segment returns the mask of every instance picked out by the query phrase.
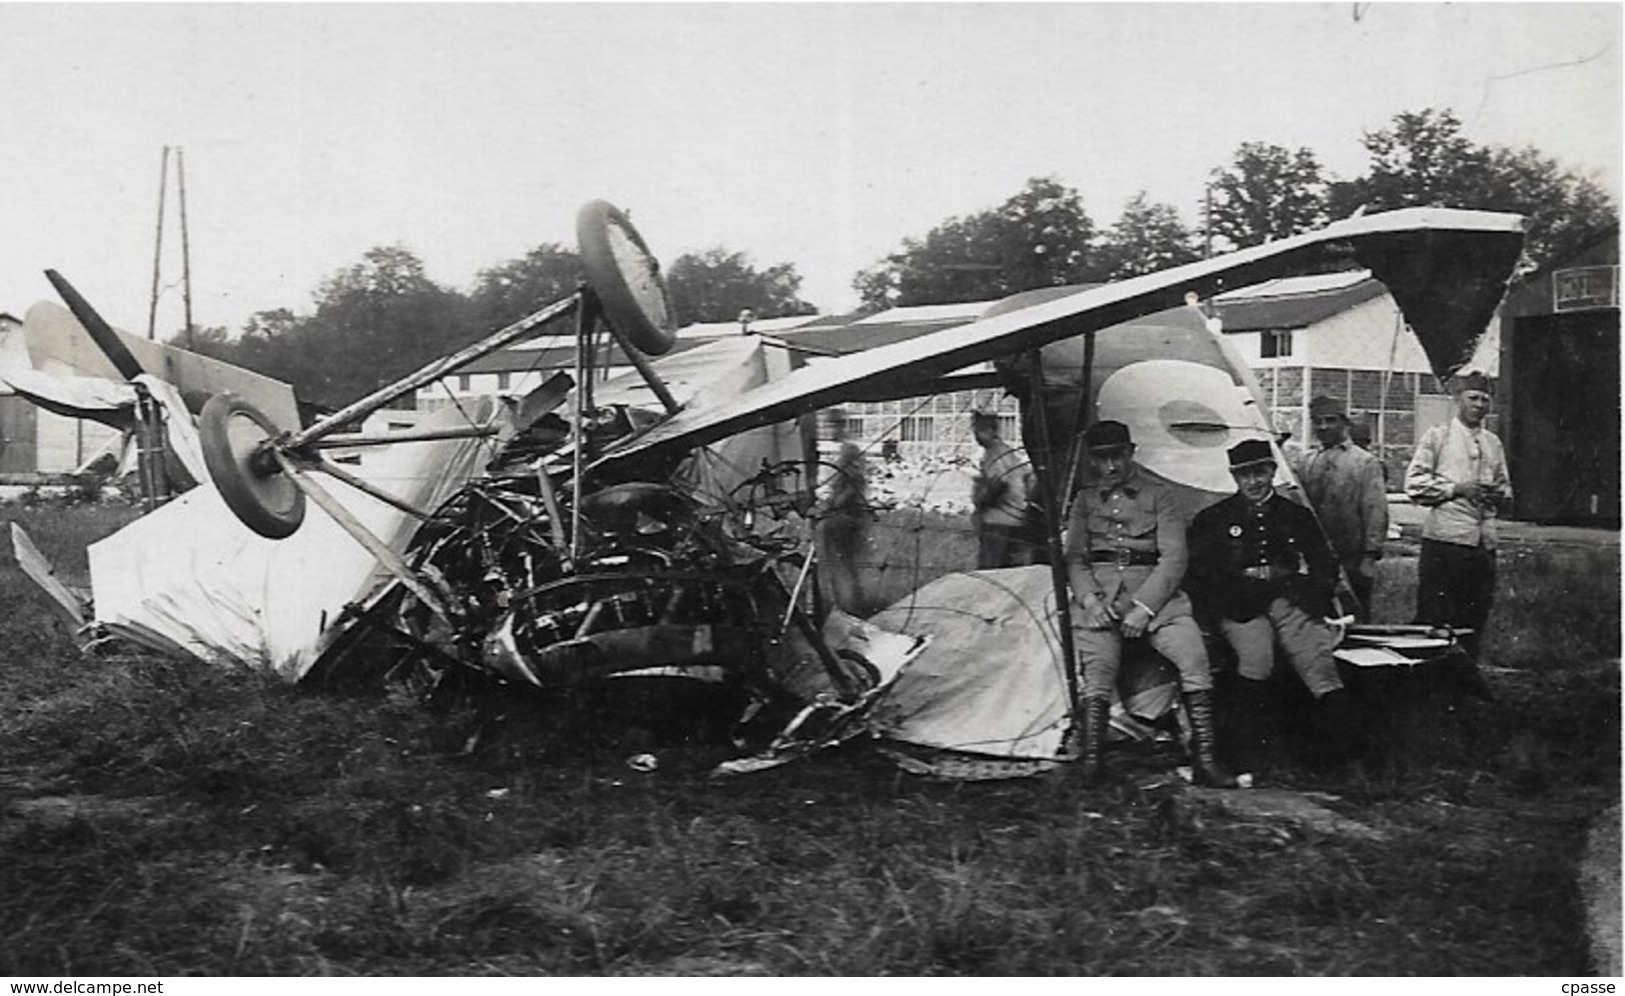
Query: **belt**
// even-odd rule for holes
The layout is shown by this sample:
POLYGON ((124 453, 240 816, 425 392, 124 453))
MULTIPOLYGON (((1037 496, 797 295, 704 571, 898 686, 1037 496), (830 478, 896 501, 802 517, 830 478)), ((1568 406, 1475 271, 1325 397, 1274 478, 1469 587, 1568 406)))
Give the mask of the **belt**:
POLYGON ((1111 563, 1122 567, 1155 565, 1159 559, 1159 552, 1127 549, 1118 549, 1114 550, 1090 550, 1089 555, 1089 563, 1111 563))
POLYGON ((1241 573, 1248 578, 1261 581, 1268 581, 1279 580, 1294 576, 1298 573, 1290 569, 1268 565, 1257 565, 1244 568, 1241 573))

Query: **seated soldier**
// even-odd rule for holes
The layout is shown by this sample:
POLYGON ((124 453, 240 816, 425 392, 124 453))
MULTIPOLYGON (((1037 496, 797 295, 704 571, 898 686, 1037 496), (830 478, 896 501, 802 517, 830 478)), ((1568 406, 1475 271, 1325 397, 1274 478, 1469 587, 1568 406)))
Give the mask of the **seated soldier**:
POLYGON ((1098 781, 1109 706, 1121 665, 1124 641, 1143 639, 1176 667, 1191 729, 1193 779, 1201 785, 1232 788, 1238 783, 1216 761, 1210 671, 1205 646, 1180 586, 1186 565, 1185 529, 1170 488, 1145 474, 1133 460, 1134 448, 1127 425, 1109 419, 1090 426, 1083 436, 1092 477, 1078 492, 1070 513, 1065 554, 1068 578, 1079 612, 1074 618, 1074 637, 1083 672, 1081 779, 1088 785, 1098 781))
POLYGON ((1340 635, 1329 621, 1339 566, 1312 512, 1275 491, 1273 481, 1277 466, 1268 442, 1247 439, 1228 450, 1230 470, 1239 491, 1196 514, 1189 531, 1191 565, 1187 584, 1198 611, 1215 621, 1219 632, 1236 654, 1243 701, 1236 746, 1248 768, 1259 760, 1266 702, 1266 681, 1273 672, 1277 645, 1321 706, 1323 733, 1333 751, 1347 754, 1359 740, 1349 693, 1344 689, 1333 654, 1340 635))

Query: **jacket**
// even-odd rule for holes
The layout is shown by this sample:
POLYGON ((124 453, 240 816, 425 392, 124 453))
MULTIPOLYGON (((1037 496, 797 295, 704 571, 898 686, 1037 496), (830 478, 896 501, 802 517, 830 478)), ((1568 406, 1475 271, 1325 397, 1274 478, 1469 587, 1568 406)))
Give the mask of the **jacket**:
POLYGON ((1239 492, 1201 511, 1192 522, 1189 535, 1190 565, 1185 586, 1200 613, 1242 622, 1264 615, 1274 598, 1284 597, 1312 615, 1329 616, 1339 572, 1338 563, 1313 512, 1276 492, 1256 508, 1239 492))

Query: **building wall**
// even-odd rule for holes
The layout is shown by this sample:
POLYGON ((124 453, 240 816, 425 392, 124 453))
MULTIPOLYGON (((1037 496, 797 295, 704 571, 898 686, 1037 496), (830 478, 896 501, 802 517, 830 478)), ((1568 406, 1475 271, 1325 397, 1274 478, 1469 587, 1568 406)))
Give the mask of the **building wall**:
POLYGON ((87 419, 70 418, 41 410, 37 413, 36 428, 35 471, 42 473, 68 473, 76 470, 94 457, 106 447, 119 441, 122 435, 119 431, 87 419))
MULTIPOLYGON (((1417 337, 1403 323, 1402 315, 1391 296, 1384 294, 1308 327, 1293 330, 1290 354, 1273 358, 1261 356, 1266 333, 1251 331, 1226 333, 1256 373, 1271 408, 1277 432, 1290 434, 1285 449, 1292 453, 1313 442, 1307 403, 1317 395, 1330 395, 1346 402, 1358 429, 1369 434, 1368 448, 1383 460, 1391 489, 1398 490, 1417 439, 1437 418, 1447 392, 1437 379, 1417 337)), ((1501 319, 1497 317, 1490 325, 1467 367, 1491 374, 1492 385, 1499 367, 1501 319)))
POLYGON ((1019 405, 1014 398, 998 390, 961 391, 897 401, 852 403, 831 411, 832 417, 820 420, 820 439, 834 440, 838 431, 867 451, 875 454, 895 452, 899 458, 913 463, 933 459, 977 458, 979 451, 970 430, 970 414, 981 409, 999 412, 1002 439, 1020 446, 1019 405))

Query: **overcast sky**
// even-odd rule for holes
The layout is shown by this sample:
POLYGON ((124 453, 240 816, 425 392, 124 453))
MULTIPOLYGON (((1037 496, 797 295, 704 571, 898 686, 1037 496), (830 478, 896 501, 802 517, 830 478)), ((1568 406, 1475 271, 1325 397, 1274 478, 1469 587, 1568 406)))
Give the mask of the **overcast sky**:
MULTIPOLYGON (((403 244, 424 260, 434 280, 467 291, 479 272, 552 240, 573 246, 576 210, 599 197, 625 208, 661 259, 720 245, 749 254, 760 267, 788 261, 804 276, 803 297, 829 312, 852 307, 851 276, 946 218, 998 205, 1034 176, 1052 175, 1078 190, 1096 223, 1108 226, 1137 192, 1176 206, 1193 226, 1205 179, 1246 140, 1312 149, 1337 178, 1364 172, 1361 132, 1387 127, 1397 112, 1450 107, 1476 143, 1532 147, 1598 180, 1619 201, 1621 176, 1621 7, 1616 4, 741 4, 379 5, 0 4, 5 213, 0 235, 0 309, 18 313, 53 294, 41 271, 57 268, 114 324, 144 333, 151 285, 162 147, 183 148, 195 322, 237 330, 251 313, 280 306, 308 313, 317 283, 376 245, 403 244)), ((172 179, 159 335, 181 326, 178 200, 172 179)))

